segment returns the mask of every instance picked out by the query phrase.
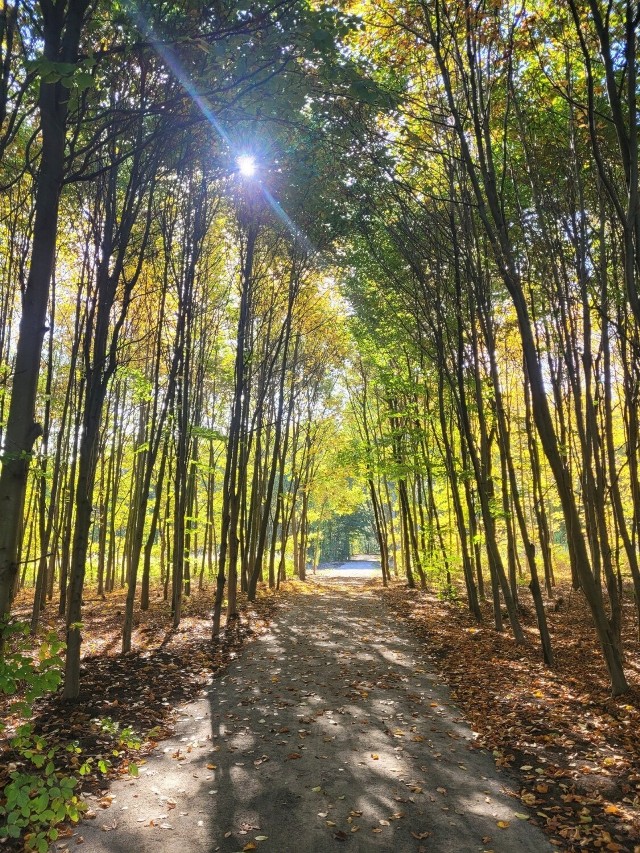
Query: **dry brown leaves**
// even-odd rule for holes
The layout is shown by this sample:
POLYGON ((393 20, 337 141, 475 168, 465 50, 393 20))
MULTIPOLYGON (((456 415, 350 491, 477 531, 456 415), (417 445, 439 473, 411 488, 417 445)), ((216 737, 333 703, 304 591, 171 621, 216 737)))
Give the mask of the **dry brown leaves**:
MULTIPOLYGON (((185 616, 177 630, 171 630, 169 604, 163 600, 162 591, 155 591, 149 611, 137 614, 133 641, 134 651, 124 655, 120 653, 121 631, 125 594, 121 591, 85 602, 83 628, 84 639, 80 698, 74 703, 64 702, 58 693, 36 703, 32 719, 36 732, 46 735, 50 744, 64 746, 76 740, 82 752, 67 762, 69 768, 92 759, 95 770, 82 778, 82 791, 98 792, 106 786, 104 776, 97 769, 98 760, 109 758, 111 776, 127 773, 130 762, 140 763, 157 742, 172 733, 174 710, 181 702, 191 700, 206 683, 236 657, 244 640, 264 630, 272 615, 275 598, 266 590, 256 603, 241 602, 240 617, 224 630, 216 644, 210 639, 213 590, 203 588, 187 598, 184 607, 185 616), (142 744, 133 750, 120 740, 122 728, 130 728, 142 744), (107 727, 99 721, 109 720, 107 727)), ((7 740, 0 740, 0 793, 7 781, 10 767, 20 766, 20 759, 10 748, 7 740)), ((44 628, 64 634, 63 622, 51 609, 45 613, 44 628)), ((5 701, 0 713, 9 733, 18 721, 7 713, 9 703, 5 701)), ((28 606, 19 602, 14 612, 17 618, 28 618, 28 606)), ((20 849, 20 842, 3 844, 6 851, 20 849)))
MULTIPOLYGON (((532 816, 550 834, 552 843, 564 851, 601 850, 640 853, 640 660, 636 635, 626 636, 627 668, 632 685, 631 692, 614 700, 609 694, 607 678, 584 601, 579 593, 562 589, 564 603, 557 613, 548 614, 557 666, 552 672, 541 661, 533 613, 526 608, 523 619, 530 645, 519 648, 508 635, 495 632, 488 607, 483 625, 478 626, 463 607, 396 586, 383 594, 386 602, 396 616, 408 621, 425 643, 425 651, 449 683, 454 696, 479 737, 479 744, 492 750, 497 764, 512 769, 520 780, 519 797, 532 816)), ((634 631, 634 617, 629 604, 626 623, 634 631)))

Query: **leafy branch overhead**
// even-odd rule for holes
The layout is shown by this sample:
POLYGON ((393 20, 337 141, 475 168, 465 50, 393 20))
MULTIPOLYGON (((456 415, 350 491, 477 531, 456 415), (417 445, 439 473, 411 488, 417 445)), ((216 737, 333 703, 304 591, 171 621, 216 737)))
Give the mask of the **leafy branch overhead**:
MULTIPOLYGON (((638 14, 632 4, 586 0, 518 5, 467 0, 340 0, 194 0, 158 3, 96 0, 11 0, 0 9, 0 608, 3 620, 0 672, 13 770, 1 777, 11 838, 36 850, 51 842, 61 815, 78 817, 80 787, 136 764, 134 740, 145 742, 139 712, 114 713, 136 691, 128 687, 85 720, 72 719, 88 686, 126 682, 119 662, 139 662, 149 636, 180 639, 197 600, 198 662, 246 629, 241 607, 361 556, 379 559, 379 577, 405 615, 410 603, 431 626, 441 602, 472 620, 426 640, 444 654, 452 683, 469 699, 486 683, 478 665, 460 676, 449 644, 507 656, 515 671, 504 683, 494 724, 516 733, 524 767, 542 767, 524 754, 529 707, 515 688, 517 664, 539 670, 545 712, 560 724, 576 707, 552 698, 569 690, 600 704, 606 684, 612 708, 631 726, 637 703, 640 620, 640 351, 638 143, 638 14), (45 724, 49 712, 60 722, 58 739, 45 724), (56 710, 58 701, 69 703, 69 721, 56 710)), ((548 803, 527 775, 522 783, 553 837, 569 849, 632 849, 617 817, 635 827, 638 783, 630 769, 620 797, 591 808, 575 778, 548 803)), ((617 757, 614 715, 597 714, 593 726, 603 738, 597 776, 617 757)), ((150 698, 149 703, 173 702, 171 687, 192 666, 182 656, 150 698)), ((638 759, 634 743, 624 747, 630 766, 638 759)))

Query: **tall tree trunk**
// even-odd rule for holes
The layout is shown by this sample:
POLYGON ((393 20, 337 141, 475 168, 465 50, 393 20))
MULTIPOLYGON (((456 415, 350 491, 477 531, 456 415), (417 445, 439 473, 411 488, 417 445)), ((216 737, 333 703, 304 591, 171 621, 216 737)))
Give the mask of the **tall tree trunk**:
MULTIPOLYGON (((22 312, 17 343, 13 383, 5 434, 2 468, 0 475, 0 616, 9 611, 18 567, 17 557, 28 473, 34 442, 42 433, 42 428, 35 420, 35 405, 43 340, 46 329, 46 314, 56 246, 60 197, 64 175, 64 159, 69 91, 61 82, 46 82, 42 79, 38 98, 42 143, 40 166, 36 181, 34 228, 29 272, 22 300, 22 312)), ((54 3, 49 0, 42 0, 44 56, 50 62, 75 63, 86 12, 89 4, 88 0, 71 0, 54 3)))
MULTIPOLYGON (((443 49, 441 19, 433 20, 427 9, 423 7, 429 37, 443 83, 448 107, 453 120, 462 160, 473 190, 478 212, 502 277, 515 309, 531 393, 533 417, 546 456, 554 476, 564 515, 570 549, 592 617, 609 674, 613 695, 627 692, 628 686, 623 667, 622 650, 607 616, 601 591, 595 581, 569 473, 558 444, 547 396, 543 371, 538 357, 527 304, 510 240, 510 233, 499 191, 500 186, 493 163, 493 147, 488 122, 484 122, 478 100, 480 67, 478 56, 474 51, 475 37, 471 15, 467 19, 466 61, 459 52, 453 55, 460 69, 470 82, 473 135, 482 157, 478 166, 471 153, 469 142, 455 96, 448 60, 443 49)), ((439 3, 435 13, 439 16, 442 10, 439 3)))
POLYGON ((246 401, 246 349, 252 302, 252 283, 254 256, 258 231, 258 223, 255 218, 248 223, 245 250, 242 267, 241 298, 238 323, 233 396, 223 488, 223 499, 218 567, 212 626, 212 636, 215 640, 219 636, 227 566, 227 555, 229 551, 229 581, 228 598, 231 609, 235 614, 237 582, 237 525, 239 508, 238 481, 238 461, 240 450, 243 405, 246 401))

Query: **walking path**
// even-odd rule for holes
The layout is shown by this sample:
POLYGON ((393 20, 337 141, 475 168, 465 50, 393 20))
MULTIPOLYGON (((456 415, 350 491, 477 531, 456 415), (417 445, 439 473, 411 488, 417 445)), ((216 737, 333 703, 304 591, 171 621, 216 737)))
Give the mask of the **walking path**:
POLYGON ((196 701, 182 709, 175 735, 141 769, 140 778, 113 783, 111 804, 105 810, 95 803, 96 818, 79 826, 84 853, 206 853, 257 850, 261 853, 323 853, 331 851, 414 853, 544 853, 553 849, 539 829, 523 819, 523 805, 503 791, 510 779, 497 771, 491 756, 473 746, 473 736, 422 655, 420 643, 404 626, 395 626, 374 592, 365 590, 361 580, 322 579, 313 595, 300 595, 281 608, 269 631, 247 646, 237 661, 196 701))

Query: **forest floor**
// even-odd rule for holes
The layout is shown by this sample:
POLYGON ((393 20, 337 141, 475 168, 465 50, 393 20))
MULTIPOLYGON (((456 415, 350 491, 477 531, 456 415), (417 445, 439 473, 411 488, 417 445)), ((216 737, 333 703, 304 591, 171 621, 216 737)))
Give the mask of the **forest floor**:
POLYGON ((529 644, 519 648, 509 634, 493 631, 490 607, 485 603, 484 624, 479 626, 461 603, 443 601, 402 585, 383 591, 386 602, 399 619, 412 625, 414 633, 423 640, 427 660, 438 669, 482 745, 491 750, 498 766, 511 768, 519 777, 518 795, 561 851, 600 850, 640 853, 640 658, 632 591, 626 590, 626 669, 632 690, 621 697, 611 698, 605 668, 583 596, 567 586, 556 590, 558 609, 547 614, 556 662, 553 671, 543 665, 533 609, 524 608, 523 621, 529 644))
MULTIPOLYGON (((185 601, 180 628, 172 630, 170 608, 160 588, 153 592, 149 610, 138 614, 133 635, 133 651, 125 656, 120 653, 122 621, 126 592, 119 589, 102 597, 90 597, 84 600, 81 693, 77 703, 63 702, 59 691, 35 702, 30 720, 37 735, 45 736, 49 746, 57 750, 56 764, 59 769, 74 775, 83 796, 100 798, 114 779, 130 776, 174 729, 180 707, 191 699, 238 655, 245 641, 265 630, 273 609, 274 596, 265 591, 255 606, 242 602, 242 617, 231 631, 223 631, 219 642, 213 645, 210 640, 212 588, 196 589, 185 601), (71 744, 77 744, 79 753, 69 758, 65 749, 71 744), (87 761, 91 764, 90 771, 79 777, 79 767, 87 761)), ((28 769, 9 744, 9 737, 0 738, 0 795, 14 769, 28 769)), ((4 734, 9 736, 23 720, 12 711, 13 698, 0 695, 0 719, 6 727, 4 734)), ((51 606, 42 614, 41 627, 44 635, 51 630, 64 639, 64 621, 51 606)), ((27 594, 21 595, 15 603, 13 614, 18 620, 30 620, 30 607, 27 594)), ((79 842, 83 836, 72 827, 62 827, 60 845, 79 842)), ((0 841, 0 851, 22 851, 19 840, 0 841)))
MULTIPOLYGON (((86 604, 82 700, 71 708, 54 696, 35 707, 35 725, 51 739, 79 741, 83 759, 110 760, 109 780, 94 768, 82 781, 89 819, 64 831, 52 850, 76 849, 106 853, 128 850, 208 851, 324 851, 343 846, 351 850, 536 852, 550 849, 640 852, 640 724, 637 658, 626 661, 635 683, 632 693, 612 701, 581 597, 565 593, 562 611, 549 615, 558 664, 552 673, 540 664, 532 625, 530 647, 517 649, 509 637, 473 623, 462 606, 395 585, 383 592, 378 580, 336 577, 329 571, 307 584, 294 583, 280 596, 265 595, 213 651, 209 639, 210 592, 195 593, 187 604, 185 621, 178 632, 167 631, 167 605, 158 597, 137 625, 135 654, 118 655, 121 595, 86 604), (128 776, 129 762, 138 767, 139 779, 128 776), (140 737, 119 737, 125 727, 140 737)), ((0 760, 0 788, 13 759, 5 743, 0 760)))

